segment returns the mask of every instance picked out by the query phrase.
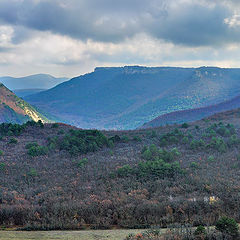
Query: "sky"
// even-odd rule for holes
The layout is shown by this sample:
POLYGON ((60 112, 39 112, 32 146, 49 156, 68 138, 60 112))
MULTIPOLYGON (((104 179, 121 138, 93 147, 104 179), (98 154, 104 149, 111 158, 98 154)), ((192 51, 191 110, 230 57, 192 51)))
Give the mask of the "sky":
POLYGON ((234 0, 117 0, 0 0, 0 76, 13 76, 17 77, 40 73, 47 73, 59 77, 72 77, 93 71, 95 67, 106 66, 140 65, 145 66, 172 66, 191 67, 208 66, 231 67, 240 67, 240 0, 234 0))

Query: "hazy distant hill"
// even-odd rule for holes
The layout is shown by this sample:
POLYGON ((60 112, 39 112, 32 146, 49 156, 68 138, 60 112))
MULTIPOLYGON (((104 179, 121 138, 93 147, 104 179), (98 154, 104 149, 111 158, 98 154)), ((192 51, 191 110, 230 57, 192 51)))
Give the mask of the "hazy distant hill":
POLYGON ((53 87, 69 79, 65 78, 56 78, 50 75, 46 74, 35 74, 37 75, 33 75, 24 77, 16 78, 8 76, 4 77, 0 77, 0 82, 2 83, 8 88, 12 90, 21 89, 48 89, 53 87))
POLYGON ((43 91, 48 90, 46 89, 16 89, 18 90, 13 90, 13 91, 17 96, 22 98, 28 96, 28 95, 32 95, 40 92, 43 91))
POLYGON ((240 96, 238 96, 232 99, 218 104, 200 108, 192 109, 185 110, 168 113, 160 116, 147 123, 146 123, 142 126, 139 128, 147 128, 163 126, 167 124, 173 124, 177 123, 178 124, 186 122, 190 122, 202 119, 202 118, 210 116, 216 113, 217 113, 238 108, 240 108, 240 96))
POLYGON ((26 97, 26 100, 44 110, 62 119, 66 122, 85 128, 102 128, 133 129, 163 114, 181 110, 203 107, 220 103, 239 95, 240 89, 240 69, 224 69, 213 67, 189 68, 156 67, 152 68, 133 66, 130 67, 96 68, 94 72, 74 78, 51 89, 31 96, 26 97))
POLYGON ((8 89, 2 84, 0 84, 0 122, 22 123, 23 123, 29 120, 33 120, 36 121, 41 120, 44 122, 48 122, 48 119, 41 114, 29 104, 15 95, 15 94, 8 89))

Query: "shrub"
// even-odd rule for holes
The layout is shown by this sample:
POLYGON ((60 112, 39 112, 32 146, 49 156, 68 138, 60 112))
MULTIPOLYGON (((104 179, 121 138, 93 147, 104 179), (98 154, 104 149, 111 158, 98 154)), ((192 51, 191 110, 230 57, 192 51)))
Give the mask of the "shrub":
POLYGON ((48 146, 48 149, 51 150, 55 150, 57 146, 55 142, 51 142, 48 146))
POLYGON ((37 147, 38 145, 39 144, 35 142, 31 142, 27 144, 26 144, 25 148, 28 149, 30 149, 32 147, 37 147))
POLYGON ((190 146, 191 149, 196 150, 200 149, 204 149, 206 145, 203 139, 197 140, 195 139, 191 141, 190 146))
POLYGON ((109 137, 109 141, 112 141, 114 143, 120 142, 121 140, 121 138, 117 135, 114 136, 110 138, 109 137))
POLYGON ((6 167, 6 164, 4 163, 0 163, 0 171, 5 171, 6 167))
POLYGON ((151 160, 153 156, 152 155, 151 151, 148 149, 147 149, 142 153, 142 157, 147 160, 151 160))
POLYGON ((64 130, 59 130, 57 134, 60 135, 64 134, 64 130))
POLYGON ((157 135, 156 131, 153 130, 151 133, 151 137, 153 138, 157 137, 157 135))
POLYGON ((192 139, 193 137, 194 136, 190 133, 186 136, 188 136, 188 138, 192 139))
POLYGON ((27 126, 36 126, 37 124, 35 121, 31 120, 29 121, 28 121, 24 124, 27 126))
POLYGON ((77 146, 73 145, 69 151, 69 152, 71 156, 75 156, 79 154, 80 152, 77 146))
POLYGON ((185 123, 184 122, 181 126, 181 128, 188 128, 189 126, 189 124, 185 123))
POLYGON ((231 136, 228 142, 228 146, 231 147, 235 145, 238 145, 240 143, 240 139, 236 136, 238 135, 236 135, 235 134, 231 136))
POLYGON ((1 149, 0 152, 0 156, 3 156, 4 153, 1 149))
POLYGON ((236 130, 234 126, 235 125, 229 124, 228 123, 226 127, 229 129, 231 135, 236 134, 236 130))
POLYGON ((160 160, 141 162, 139 163, 135 171, 136 175, 139 177, 151 177, 149 178, 156 177, 162 178, 165 177, 174 177, 175 174, 180 173, 182 172, 180 166, 178 162, 168 163, 164 162, 162 159, 158 159, 160 160))
POLYGON ((209 136, 212 137, 216 137, 217 135, 216 131, 213 129, 212 128, 209 132, 209 136))
POLYGON ((39 126, 42 128, 44 128, 44 124, 43 124, 42 120, 38 120, 37 125, 38 123, 38 127, 39 126))
POLYGON ((0 135, 3 136, 19 136, 25 128, 25 125, 14 124, 10 123, 3 123, 1 124, 0 125, 0 135))
POLYGON ((59 124, 57 123, 53 123, 51 127, 52 128, 58 128, 59 126, 59 124))
POLYGON ((44 155, 46 155, 48 151, 48 148, 44 146, 33 146, 29 148, 27 153, 29 153, 27 154, 33 157, 44 155))
POLYGON ((207 232, 206 231, 205 227, 201 225, 197 227, 194 233, 194 235, 198 236, 202 236, 206 235, 207 232))
POLYGON ((22 125, 23 126, 25 127, 26 126, 39 127, 44 128, 44 124, 43 124, 42 120, 40 120, 37 122, 36 122, 32 120, 30 121, 29 121, 22 125))
POLYGON ((198 169, 199 167, 199 165, 195 162, 191 162, 190 167, 193 169, 198 169))
POLYGON ((164 134, 160 137, 160 146, 166 146, 170 144, 177 144, 184 136, 184 135, 180 130, 176 128, 177 129, 175 129, 171 132, 164 134))
POLYGON ((161 139, 160 142, 160 146, 162 146, 163 147, 168 145, 168 143, 166 139, 161 139))
POLYGON ((172 143, 178 143, 178 138, 175 136, 170 136, 169 138, 169 142, 172 143))
POLYGON ((142 149, 141 154, 142 158, 146 160, 139 163, 138 164, 138 165, 133 168, 132 167, 128 165, 124 165, 124 166, 117 169, 115 175, 119 177, 129 176, 130 175, 134 175, 139 178, 144 178, 148 177, 153 178, 173 177, 175 174, 182 173, 181 167, 180 166, 178 162, 173 162, 174 159, 180 155, 179 151, 175 148, 174 148, 170 151, 163 150, 157 147, 157 146, 153 144, 148 147, 146 146, 142 149))
MULTIPOLYGON (((112 147, 113 145, 113 141, 108 139, 107 137, 103 135, 100 131, 96 130, 75 130, 71 129, 68 134, 62 137, 56 137, 55 141, 60 150, 65 150, 69 152, 72 155, 84 154, 90 152, 94 152, 101 148, 105 147, 103 146, 112 147)), ((114 137, 114 139, 116 138, 118 137, 114 137)))
POLYGON ((88 159, 86 158, 84 158, 78 162, 77 165, 79 168, 82 168, 88 163, 88 159))
POLYGON ((226 152, 227 148, 227 146, 222 138, 219 138, 213 137, 210 143, 211 144, 209 144, 206 146, 217 150, 222 153, 226 152))
POLYGON ((31 168, 27 174, 27 176, 31 177, 35 177, 39 174, 37 174, 37 170, 33 168, 31 168))
POLYGON ((223 233, 223 234, 227 234, 233 237, 237 237, 239 234, 239 227, 237 223, 233 218, 223 217, 219 219, 216 224, 216 230, 217 230, 223 233))
POLYGON ((189 143, 189 140, 187 136, 186 136, 182 139, 182 143, 185 144, 189 143))
POLYGON ((230 130, 229 132, 229 128, 228 130, 225 126, 221 126, 221 127, 217 129, 217 133, 222 136, 225 137, 227 137, 231 135, 230 130))
MULTIPOLYGON (((110 148, 114 148, 114 142, 110 140, 108 142, 108 147, 110 148)), ((97 147, 96 145, 96 149, 97 151, 97 147)))
POLYGON ((129 165, 125 165, 121 167, 116 170, 116 175, 119 177, 125 177, 130 175, 133 174, 133 170, 129 165))
POLYGON ((125 135, 123 136, 122 137, 122 141, 126 143, 129 142, 129 137, 125 135))
POLYGON ((18 143, 17 139, 13 138, 10 138, 9 143, 10 144, 17 144, 18 143))
POLYGON ((144 146, 141 152, 141 155, 143 159, 148 160, 156 160, 161 159, 167 162, 170 162, 174 160, 179 156, 180 156, 180 153, 177 148, 173 148, 171 151, 167 151, 157 147, 157 146, 153 144, 148 147, 144 146))
POLYGON ((215 160, 214 156, 209 156, 208 158, 208 162, 214 162, 215 160))
POLYGON ((142 140, 140 136, 134 136, 133 139, 133 141, 141 142, 142 140))

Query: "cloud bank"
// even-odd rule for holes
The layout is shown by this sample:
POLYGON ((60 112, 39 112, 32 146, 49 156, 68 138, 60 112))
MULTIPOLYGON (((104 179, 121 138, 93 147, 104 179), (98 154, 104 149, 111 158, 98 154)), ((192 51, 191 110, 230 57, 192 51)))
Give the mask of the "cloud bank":
POLYGON ((180 66, 215 65, 235 67, 239 65, 240 13, 240 6, 239 1, 229 0, 210 0, 123 0, 119 1, 109 0, 0 0, 0 75, 21 75, 39 72, 46 72, 57 75, 76 76, 97 66, 110 66, 130 64, 155 65, 176 65, 180 66))

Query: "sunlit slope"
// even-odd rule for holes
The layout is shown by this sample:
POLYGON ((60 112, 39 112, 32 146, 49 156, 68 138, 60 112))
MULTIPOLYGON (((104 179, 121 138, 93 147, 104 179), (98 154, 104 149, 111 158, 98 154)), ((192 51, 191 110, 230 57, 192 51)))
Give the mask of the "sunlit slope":
POLYGON ((2 84, 0 84, 0 122, 4 122, 21 123, 31 120, 37 121, 40 120, 44 122, 48 122, 48 119, 41 114, 33 107, 29 104, 23 100, 19 98, 2 84))

